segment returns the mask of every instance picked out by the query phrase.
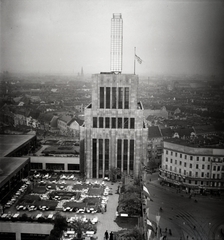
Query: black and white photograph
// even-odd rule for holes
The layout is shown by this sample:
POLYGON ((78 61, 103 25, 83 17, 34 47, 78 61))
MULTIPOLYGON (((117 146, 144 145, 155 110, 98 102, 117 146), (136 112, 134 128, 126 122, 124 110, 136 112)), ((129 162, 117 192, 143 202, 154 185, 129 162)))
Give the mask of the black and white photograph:
POLYGON ((0 0, 0 240, 224 240, 224 0, 0 0))

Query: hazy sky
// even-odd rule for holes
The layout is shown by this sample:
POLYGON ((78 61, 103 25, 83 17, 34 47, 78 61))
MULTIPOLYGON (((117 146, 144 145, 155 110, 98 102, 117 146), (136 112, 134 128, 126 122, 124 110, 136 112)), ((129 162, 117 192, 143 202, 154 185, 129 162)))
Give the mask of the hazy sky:
POLYGON ((1 4, 1 43, 1 71, 6 70, 14 72, 59 73, 77 74, 83 66, 84 73, 92 74, 110 70, 110 32, 112 13, 121 13, 123 20, 123 73, 133 73, 134 46, 137 50, 137 55, 143 59, 143 64, 136 64, 136 73, 140 75, 148 75, 153 73, 164 74, 223 74, 224 70, 224 1, 186 0, 180 1, 170 0, 105 0, 0 0, 1 4))

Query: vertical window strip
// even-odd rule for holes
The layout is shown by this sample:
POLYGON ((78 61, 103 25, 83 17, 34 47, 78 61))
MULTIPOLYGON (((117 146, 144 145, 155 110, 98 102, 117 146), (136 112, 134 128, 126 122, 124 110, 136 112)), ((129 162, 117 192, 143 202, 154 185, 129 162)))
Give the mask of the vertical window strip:
POLYGON ((100 108, 103 109, 104 107, 104 87, 100 87, 100 108))
POLYGON ((129 157, 129 168, 132 172, 134 169, 134 140, 131 139, 130 142, 130 150, 129 154, 130 152, 129 157))
POLYGON ((111 88, 110 87, 106 87, 106 108, 108 109, 112 108, 110 106, 110 90, 111 88))
POLYGON ((92 177, 95 178, 96 178, 97 162, 97 139, 92 139, 92 177))

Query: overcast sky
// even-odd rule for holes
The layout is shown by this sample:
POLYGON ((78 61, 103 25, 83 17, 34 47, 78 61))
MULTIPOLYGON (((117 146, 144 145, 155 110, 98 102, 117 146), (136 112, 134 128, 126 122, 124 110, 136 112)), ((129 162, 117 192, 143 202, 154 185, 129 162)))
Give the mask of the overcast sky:
POLYGON ((161 74, 223 74, 224 68, 224 1, 186 0, 181 1, 169 0, 81 0, 1 0, 1 6, 1 70, 7 70, 11 72, 58 73, 77 74, 83 66, 84 73, 92 74, 110 70, 110 37, 111 19, 113 13, 121 13, 123 20, 123 73, 133 73, 134 47, 136 47, 138 56, 143 60, 143 64, 136 64, 136 73, 140 75, 161 74))

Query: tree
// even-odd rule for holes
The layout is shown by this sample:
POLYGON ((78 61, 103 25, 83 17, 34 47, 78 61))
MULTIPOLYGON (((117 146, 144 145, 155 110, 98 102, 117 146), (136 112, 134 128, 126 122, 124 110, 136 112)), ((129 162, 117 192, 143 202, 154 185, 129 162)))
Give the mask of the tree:
POLYGON ((122 230, 117 232, 117 238, 115 239, 121 240, 119 239, 126 240, 141 240, 143 239, 141 230, 137 226, 131 230, 122 230))
POLYGON ((118 181, 117 180, 117 176, 120 175, 120 169, 119 169, 115 167, 111 167, 109 171, 109 175, 112 182, 118 181))
POLYGON ((141 215, 141 198, 140 194, 139 194, 135 192, 127 192, 123 194, 122 197, 119 202, 119 205, 122 206, 123 210, 130 215, 141 215))
POLYGON ((54 224, 54 228, 59 229, 62 231, 67 229, 67 225, 68 225, 65 217, 60 215, 58 212, 55 217, 54 224))
POLYGON ((65 217, 62 216, 58 213, 57 212, 55 217, 54 224, 54 228, 52 229, 48 238, 48 240, 59 240, 62 235, 63 231, 67 229, 67 225, 68 225, 65 217))

